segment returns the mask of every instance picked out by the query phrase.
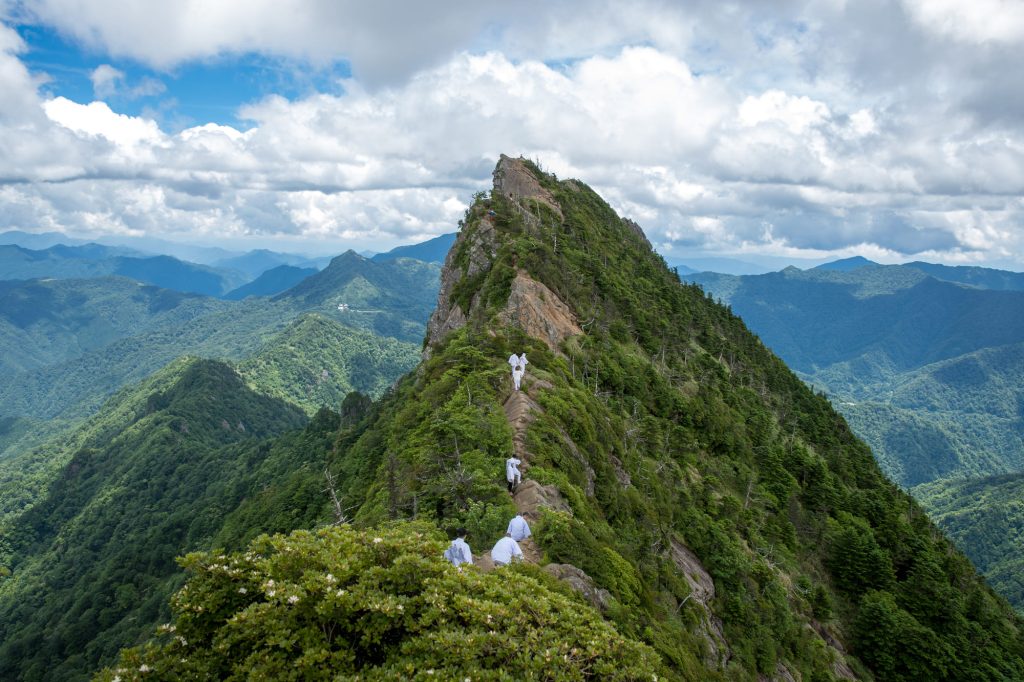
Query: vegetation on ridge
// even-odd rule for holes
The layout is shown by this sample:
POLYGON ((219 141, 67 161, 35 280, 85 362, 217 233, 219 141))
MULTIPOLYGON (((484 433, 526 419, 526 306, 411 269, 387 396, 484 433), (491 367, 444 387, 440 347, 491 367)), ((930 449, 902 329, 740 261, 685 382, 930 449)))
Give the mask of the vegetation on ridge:
MULTIPOLYGON (((727 310, 677 278, 637 232, 581 182, 555 180, 528 162, 503 160, 540 184, 558 210, 533 196, 496 191, 473 202, 451 258, 452 297, 468 321, 429 349, 429 358, 372 406, 355 395, 342 404, 343 417, 321 411, 307 429, 246 450, 257 473, 238 479, 237 495, 219 495, 222 523, 205 527, 207 546, 239 549, 257 533, 309 528, 334 521, 321 470, 325 464, 336 478, 341 507, 353 518, 353 528, 255 541, 251 568, 244 554, 192 557, 193 586, 178 596, 178 625, 194 626, 197 640, 124 653, 123 664, 141 672, 185 645, 200 664, 231 670, 253 665, 317 665, 322 658, 353 666, 360 645, 402 628, 379 652, 392 676, 457 664, 456 633, 475 633, 494 604, 522 604, 523 614, 505 614, 496 629, 534 626, 528 601, 494 593, 494 577, 454 571, 441 564, 436 530, 400 541, 412 529, 400 523, 392 532, 404 548, 350 578, 372 591, 329 595, 322 584, 340 563, 332 547, 361 566, 373 564, 389 523, 411 521, 444 529, 467 525, 475 551, 486 549, 502 534, 513 505, 503 486, 503 461, 513 447, 503 405, 511 389, 505 357, 525 349, 530 359, 525 388, 537 397, 538 410, 527 430, 528 482, 541 483, 571 511, 543 510, 534 530, 545 562, 571 563, 608 592, 602 625, 583 606, 534 633, 545 642, 575 636, 568 629, 596 632, 603 651, 625 650, 627 662, 670 679, 755 680, 762 676, 827 680, 852 675, 887 680, 1003 680, 1024 678, 1022 623, 907 496, 884 478, 870 454, 824 397, 812 393, 727 310), (517 274, 543 284, 536 297, 556 296, 572 310, 583 332, 553 348, 516 325, 518 310, 506 310, 517 274), (215 565, 241 571, 260 591, 249 596, 215 565), (439 622, 447 649, 426 638, 426 622, 439 622), (416 607, 407 621, 385 610, 407 600, 416 607), (278 577, 294 592, 280 593, 264 582, 278 577), (361 609, 355 622, 341 614, 350 603, 361 609), (212 660, 209 645, 225 645, 222 659, 212 660)), ((539 592, 542 609, 566 597, 530 566, 513 583, 539 592)), ((499 654, 511 677, 534 670, 504 647, 463 649, 476 662, 499 654)), ((1 633, 11 653, 33 652, 42 639, 1 633)), ((99 603, 73 608, 71 614, 110 618, 99 603)), ((108 649, 92 648, 90 660, 110 660, 108 649)), ((114 513, 97 498, 96 513, 114 513)))

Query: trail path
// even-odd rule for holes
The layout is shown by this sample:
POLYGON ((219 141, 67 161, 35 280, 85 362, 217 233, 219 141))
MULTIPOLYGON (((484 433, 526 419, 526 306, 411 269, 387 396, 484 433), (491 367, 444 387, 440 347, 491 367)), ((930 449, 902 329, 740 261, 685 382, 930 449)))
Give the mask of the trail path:
MULTIPOLYGON (((536 415, 544 412, 535 399, 541 390, 553 387, 549 382, 527 375, 523 379, 521 391, 512 390, 502 406, 513 432, 513 444, 515 456, 522 461, 520 469, 524 476, 512 497, 517 510, 533 526, 539 519, 539 510, 540 506, 560 507, 557 502, 553 504, 551 490, 534 480, 527 478, 530 456, 526 442, 527 429, 534 420, 536 415)), ((519 541, 526 562, 538 564, 543 554, 532 537, 519 541)), ((480 555, 475 563, 486 572, 494 567, 488 550, 480 555)))

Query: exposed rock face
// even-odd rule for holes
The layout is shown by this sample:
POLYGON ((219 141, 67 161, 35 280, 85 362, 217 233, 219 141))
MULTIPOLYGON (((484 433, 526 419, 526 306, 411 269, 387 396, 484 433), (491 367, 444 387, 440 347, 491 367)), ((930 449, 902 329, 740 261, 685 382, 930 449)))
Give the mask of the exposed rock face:
POLYGON ((447 333, 466 324, 468 311, 464 311, 451 297, 454 286, 463 277, 470 277, 491 267, 497 252, 497 236, 494 226, 489 217, 484 217, 471 232, 460 232, 448 254, 441 275, 441 284, 438 296, 438 303, 428 322, 427 329, 427 344, 424 354, 429 355, 431 346, 442 340, 447 333), (459 254, 465 250, 467 263, 464 272, 455 262, 459 254))
POLYGON ((610 459, 613 465, 616 478, 623 487, 627 487, 631 485, 631 476, 626 472, 620 459, 614 455, 610 455, 610 459))
POLYGON ((671 558, 691 589, 691 598, 704 610, 704 618, 698 629, 708 646, 708 653, 704 663, 710 668, 723 667, 731 657, 731 652, 725 639, 721 621, 713 612, 709 604, 714 599, 715 591, 713 579, 703 566, 699 559, 686 545, 674 539, 671 542, 671 558))
POLYGON ((568 337, 582 333, 572 310, 558 298, 556 294, 543 284, 532 279, 525 272, 519 271, 512 283, 510 295, 506 307, 500 314, 502 323, 517 326, 529 335, 542 340, 554 351, 558 353, 560 344, 568 337))
POLYGON ((831 666, 833 674, 839 679, 854 680, 859 679, 855 673, 846 661, 846 649, 844 645, 830 629, 816 620, 812 620, 808 627, 818 636, 823 640, 825 644, 831 651, 834 659, 831 666))
POLYGON ((571 513, 571 508, 558 489, 552 485, 544 485, 533 479, 526 479, 517 487, 514 497, 515 506, 529 522, 533 523, 539 520, 539 508, 546 507, 553 510, 571 513))
POLYGON ((681 542, 673 539, 671 543, 672 560, 690 586, 693 600, 705 607, 715 598, 715 588, 713 579, 693 552, 681 542))
POLYGON ((563 581, 582 594, 584 598, 596 608, 603 610, 607 608, 611 595, 607 590, 597 587, 592 578, 580 569, 568 564, 549 564, 543 567, 546 572, 563 581))
POLYGON ((652 248, 650 243, 642 229, 637 223, 632 220, 627 218, 623 218, 622 221, 625 226, 632 231, 641 237, 644 243, 650 248, 652 248))
POLYGON ((548 205, 561 219, 562 215, 561 209, 549 191, 542 187, 534 175, 525 164, 522 159, 514 159, 502 154, 493 175, 493 185, 494 191, 522 205, 524 199, 532 199, 548 205))
POLYGON ((758 677, 759 682, 798 682, 798 680, 781 662, 777 662, 775 670, 772 676, 768 676, 763 674, 759 674, 758 677))

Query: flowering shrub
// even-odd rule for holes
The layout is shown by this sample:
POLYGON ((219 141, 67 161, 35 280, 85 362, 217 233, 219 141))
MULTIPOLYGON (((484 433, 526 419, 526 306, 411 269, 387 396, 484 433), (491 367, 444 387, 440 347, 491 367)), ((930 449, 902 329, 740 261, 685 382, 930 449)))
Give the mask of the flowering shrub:
POLYGON ((268 679, 279 680, 376 679, 446 679, 653 680, 661 667, 657 655, 646 646, 622 637, 592 609, 564 593, 538 570, 507 568, 484 574, 474 568, 455 569, 441 558, 445 542, 437 529, 426 524, 407 523, 363 531, 342 527, 257 538, 246 553, 192 553, 181 561, 192 576, 172 600, 175 622, 161 627, 160 642, 122 652, 119 663, 96 676, 102 682, 155 679, 268 679))

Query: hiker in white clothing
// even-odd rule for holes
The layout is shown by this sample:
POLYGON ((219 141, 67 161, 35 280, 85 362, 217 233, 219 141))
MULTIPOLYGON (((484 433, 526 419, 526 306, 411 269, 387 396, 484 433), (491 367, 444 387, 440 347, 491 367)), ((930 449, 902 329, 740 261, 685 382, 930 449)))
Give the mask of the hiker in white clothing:
POLYGON ((517 542, 508 534, 497 542, 491 551, 491 557, 495 566, 503 566, 512 562, 513 558, 523 561, 523 553, 517 542))
POLYGON ((518 356, 513 352, 508 359, 509 364, 513 370, 521 364, 518 356))
POLYGON ((524 540, 532 535, 529 525, 525 519, 521 514, 517 514, 509 523, 507 530, 508 535, 514 540, 518 542, 524 540))
POLYGON ((524 351, 518 358, 518 364, 522 369, 525 374, 526 367, 528 363, 527 357, 524 351))
POLYGON ((514 455, 506 460, 506 476, 509 492, 513 492, 515 488, 521 481, 522 475, 518 467, 521 463, 521 460, 517 458, 514 455))
POLYGON ((460 528, 455 531, 456 538, 449 547, 444 552, 444 558, 452 562, 452 566, 457 566, 461 563, 473 563, 473 554, 466 542, 466 528, 460 528))
POLYGON ((456 530, 456 537, 451 543, 449 547, 444 553, 444 558, 452 563, 456 567, 463 563, 473 564, 473 559, 470 547, 465 541, 467 533, 463 527, 456 530))
POLYGON ((512 372, 512 377, 514 385, 514 390, 519 391, 524 370, 522 366, 517 366, 512 372))

